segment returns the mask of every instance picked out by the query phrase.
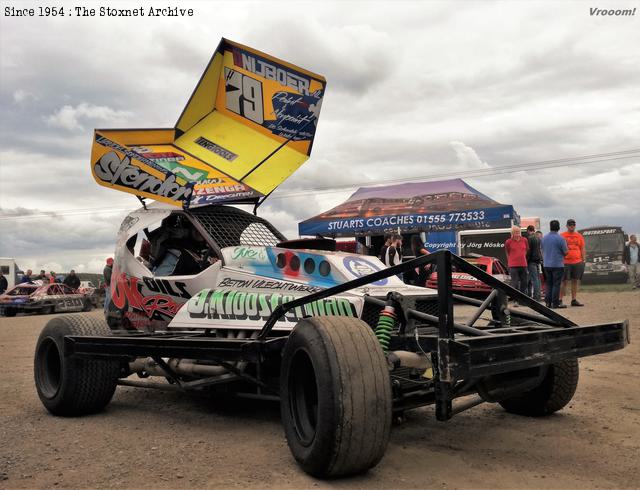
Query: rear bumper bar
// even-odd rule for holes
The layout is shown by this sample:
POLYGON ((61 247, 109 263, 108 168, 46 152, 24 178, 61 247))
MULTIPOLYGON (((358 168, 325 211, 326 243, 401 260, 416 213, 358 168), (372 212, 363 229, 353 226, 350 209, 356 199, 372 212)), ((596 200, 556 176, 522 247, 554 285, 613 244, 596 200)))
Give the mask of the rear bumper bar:
MULTIPOLYGON (((449 382, 462 379, 477 379, 492 375, 556 363, 566 359, 588 356, 622 349, 630 342, 628 321, 613 323, 585 326, 551 328, 545 327, 530 326, 496 330, 492 335, 449 339, 438 339, 437 335, 418 336, 420 348, 427 352, 448 352, 447 358, 437 360, 442 368, 440 377, 449 382), (448 349, 439 349, 441 342, 448 343, 448 349)), ((396 339, 391 344, 391 349, 408 349, 411 343, 415 346, 415 339, 396 339)))

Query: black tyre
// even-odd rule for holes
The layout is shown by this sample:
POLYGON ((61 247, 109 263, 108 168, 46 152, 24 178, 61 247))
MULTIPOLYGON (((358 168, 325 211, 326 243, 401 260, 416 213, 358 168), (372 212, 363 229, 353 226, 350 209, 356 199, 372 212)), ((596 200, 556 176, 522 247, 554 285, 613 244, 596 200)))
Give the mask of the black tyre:
POLYGON ((103 336, 110 335, 110 331, 104 320, 83 315, 65 315, 51 319, 43 329, 37 342, 34 363, 34 374, 36 387, 40 400, 52 414, 64 416, 76 416, 98 412, 108 404, 114 394, 119 374, 119 362, 107 359, 91 359, 63 355, 64 337, 69 335, 80 336, 98 335, 103 336))
POLYGON ((53 305, 48 305, 44 307, 43 306, 42 313, 45 314, 51 314, 55 313, 55 306, 53 305))
POLYGON ((4 316, 9 317, 15 317, 16 315, 16 310, 11 308, 6 308, 4 311, 4 316))
POLYGON ((579 365, 577 359, 571 359, 549 366, 546 376, 540 385, 534 389, 512 398, 499 402, 507 412, 528 416, 545 416, 562 409, 569 403, 575 393, 579 378, 579 365))
POLYGON ((316 317, 301 320, 292 332, 284 349, 281 372, 281 414, 286 436, 291 452, 304 471, 315 477, 328 478, 352 475, 364 472, 378 464, 387 447, 392 419, 392 402, 391 385, 385 356, 371 328, 364 322, 356 318, 334 317, 316 317))
POLYGON ((94 306, 90 299, 89 298, 85 298, 84 300, 82 312, 88 312, 92 310, 94 306))

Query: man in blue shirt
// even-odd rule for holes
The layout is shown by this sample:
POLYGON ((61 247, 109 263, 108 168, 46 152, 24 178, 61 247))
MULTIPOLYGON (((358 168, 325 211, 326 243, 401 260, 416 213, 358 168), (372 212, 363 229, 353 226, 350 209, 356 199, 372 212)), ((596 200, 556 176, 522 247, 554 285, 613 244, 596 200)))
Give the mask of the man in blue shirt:
POLYGON ((558 220, 552 220, 550 223, 550 232, 542 238, 542 243, 543 261, 546 280, 545 303, 547 307, 556 308, 566 308, 566 305, 560 304, 560 291, 564 269, 564 258, 568 251, 567 244, 565 240, 558 232, 560 228, 560 224, 558 220))

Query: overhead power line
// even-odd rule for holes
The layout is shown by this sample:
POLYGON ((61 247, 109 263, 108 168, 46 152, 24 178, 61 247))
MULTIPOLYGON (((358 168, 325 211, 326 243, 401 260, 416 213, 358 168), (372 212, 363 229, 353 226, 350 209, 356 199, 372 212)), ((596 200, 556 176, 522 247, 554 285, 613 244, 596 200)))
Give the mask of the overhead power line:
POLYGON ((130 212, 132 208, 128 207, 129 208, 90 208, 79 210, 72 209, 52 211, 40 212, 32 214, 0 216, 0 221, 7 221, 29 219, 54 218, 61 216, 67 217, 70 216, 74 216, 98 214, 113 214, 123 212, 130 212))
MULTIPOLYGON (((554 168, 599 163, 622 160, 633 158, 640 158, 640 148, 620 151, 549 160, 504 165, 497 167, 492 167, 439 173, 420 176, 353 183, 340 186, 307 188, 293 191, 278 192, 270 196, 270 200, 302 196, 307 196, 311 194, 329 194, 343 192, 362 186, 372 186, 421 181, 432 181, 447 178, 481 177, 527 171, 533 171, 554 168)), ((85 208, 81 209, 53 210, 34 214, 14 216, 0 216, 0 221, 47 218, 59 216, 75 216, 97 214, 110 214, 130 211, 131 208, 85 208)), ((640 163, 639 159, 638 161, 630 163, 640 163)))
MULTIPOLYGON (((369 181, 349 184, 338 187, 334 186, 328 187, 318 187, 311 189, 303 189, 291 192, 307 194, 309 192, 314 192, 327 190, 338 191, 355 187, 365 186, 386 185, 390 183, 398 183, 416 181, 424 181, 437 180, 448 177, 469 177, 507 173, 565 166, 595 163, 606 161, 640 157, 640 149, 631 149, 622 151, 588 155, 577 157, 504 165, 493 167, 439 173, 426 175, 392 179, 386 179, 382 181, 369 181), (604 159, 604 157, 618 157, 616 158, 604 159)), ((277 195, 289 195, 289 192, 284 192, 277 195)))
MULTIPOLYGON (((590 163, 597 163, 632 158, 630 157, 620 157, 616 158, 603 159, 586 162, 579 162, 556 164, 543 166, 539 166, 526 169, 519 168, 515 169, 502 169, 502 167, 487 169, 478 169, 474 171, 465 171, 434 174, 427 176, 412 177, 397 179, 390 179, 382 181, 371 181, 355 183, 345 186, 329 188, 309 189, 302 189, 298 191, 283 192, 272 195, 269 199, 274 199, 301 196, 306 196, 311 193, 318 194, 328 194, 347 191, 362 186, 372 187, 397 183, 406 183, 418 181, 430 181, 439 180, 444 178, 481 177, 494 175, 514 173, 529 170, 540 170, 564 166, 572 166, 590 163)), ((633 157, 640 157, 640 155, 634 155, 633 157)), ((640 159, 639 161, 630 163, 640 163, 640 159)))

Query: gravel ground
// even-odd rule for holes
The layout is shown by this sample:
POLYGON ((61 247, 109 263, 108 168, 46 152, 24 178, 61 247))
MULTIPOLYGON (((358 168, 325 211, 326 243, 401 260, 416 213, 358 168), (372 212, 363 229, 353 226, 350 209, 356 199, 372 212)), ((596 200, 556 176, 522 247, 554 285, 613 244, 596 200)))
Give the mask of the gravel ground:
MULTIPOLYGON (((639 349, 637 342, 620 351, 581 360, 581 379, 576 395, 566 409, 545 419, 531 419, 508 414, 497 405, 485 404, 458 415, 446 423, 436 422, 432 406, 408 412, 405 422, 395 427, 383 462, 366 475, 338 481, 324 482, 309 477, 296 466, 285 442, 277 403, 210 399, 119 386, 112 402, 102 414, 74 419, 49 416, 37 398, 32 376, 32 358, 38 333, 51 316, 19 316, 15 318, 0 318, 0 349, 4 361, 0 379, 0 488, 109 487, 140 488, 210 487, 301 488, 640 488, 640 390, 637 373, 640 366, 639 349)), ((566 315, 577 323, 588 324, 628 318, 631 322, 632 340, 640 337, 640 291, 582 293, 586 307, 565 309, 566 315)))

